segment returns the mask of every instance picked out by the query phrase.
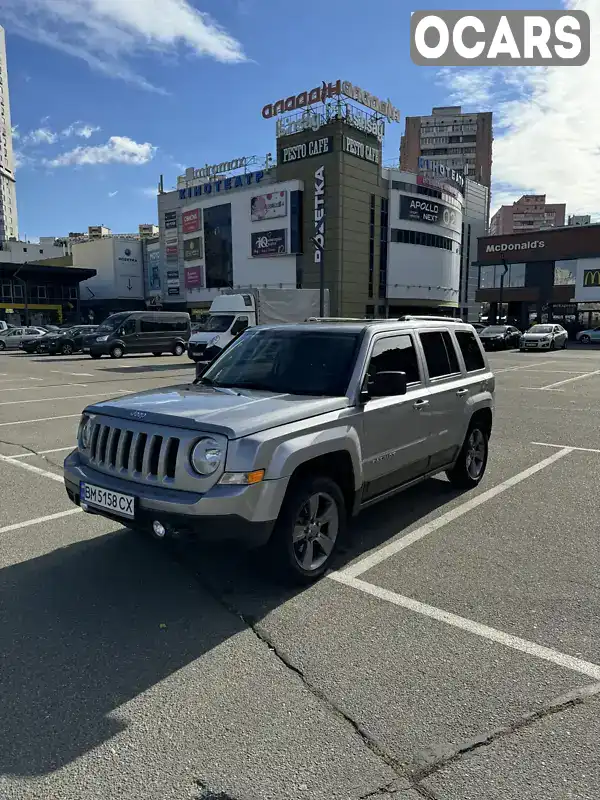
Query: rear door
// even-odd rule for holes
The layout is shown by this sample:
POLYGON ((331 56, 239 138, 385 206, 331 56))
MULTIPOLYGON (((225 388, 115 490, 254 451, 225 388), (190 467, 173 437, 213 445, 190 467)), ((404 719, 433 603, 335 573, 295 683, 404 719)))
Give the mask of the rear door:
POLYGON ((429 450, 430 423, 427 413, 429 391, 426 386, 415 345, 414 333, 408 331, 403 333, 382 335, 375 338, 368 363, 367 375, 386 370, 406 372, 408 384, 406 395, 370 399, 363 405, 363 501, 367 501, 394 489, 427 472, 429 463, 429 450))
POLYGON ((140 352, 159 352, 163 350, 160 328, 159 315, 155 313, 147 313, 139 317, 139 333, 137 345, 140 352))
POLYGON ((429 393, 429 406, 426 412, 431 428, 431 469, 441 468, 454 460, 462 444, 464 436, 464 421, 469 394, 468 381, 461 367, 453 338, 447 329, 422 330, 418 335, 426 368, 429 393))
POLYGON ((23 337, 25 329, 21 328, 15 328, 9 332, 5 339, 6 347, 9 349, 14 349, 19 347, 23 337))

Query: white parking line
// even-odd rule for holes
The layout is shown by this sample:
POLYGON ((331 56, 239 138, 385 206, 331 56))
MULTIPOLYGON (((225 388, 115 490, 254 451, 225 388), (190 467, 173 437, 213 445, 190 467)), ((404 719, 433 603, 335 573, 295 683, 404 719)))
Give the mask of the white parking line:
POLYGON ((1 402, 0 406, 46 402, 50 402, 77 399, 81 399, 93 397, 121 394, 131 394, 134 392, 126 390, 112 390, 114 391, 82 395, 48 398, 43 398, 27 400, 5 401, 1 402))
MULTIPOLYGON (((571 449, 574 451, 595 453, 600 454, 600 449, 593 448, 579 447, 572 446, 571 449)), ((564 445, 542 442, 533 442, 530 444, 541 446, 555 448, 559 449, 564 448, 564 445)), ((563 409, 557 409, 560 410, 565 410, 563 409)))
POLYGON ((75 418, 80 418, 82 414, 78 413, 78 414, 63 415, 44 418, 31 419, 27 420, 22 420, 6 422, 0 422, 0 427, 15 425, 29 424, 34 423, 50 421, 62 419, 75 418))
POLYGON ((13 524, 0 528, 0 534, 6 533, 34 525, 51 521, 82 512, 82 508, 77 507, 61 512, 13 524))
POLYGON ((46 470, 41 469, 32 465, 19 460, 15 460, 11 457, 4 456, 0 456, 0 461, 7 463, 10 463, 32 473, 40 475, 62 483, 63 483, 63 476, 46 470))
POLYGON ((94 377, 94 374, 88 373, 82 373, 68 372, 56 370, 50 370, 51 373, 68 375, 73 376, 82 377, 94 377))
POLYGON ((496 486, 478 495, 400 538, 366 556, 348 567, 343 569, 339 572, 331 572, 328 577, 335 579, 338 574, 351 578, 355 578, 371 569, 416 542, 454 521, 475 508, 492 499, 556 462, 573 451, 572 447, 564 447, 554 454, 508 479, 496 486))
POLYGON ((515 366, 493 370, 494 374, 502 373, 512 371, 526 370, 536 366, 553 363, 557 363, 557 360, 546 360, 542 362, 533 362, 525 365, 515 366))
POLYGON ((329 577, 338 582, 361 591, 372 596, 454 627, 512 649, 519 651, 600 681, 600 665, 571 656, 477 622, 398 594, 342 573, 332 573, 329 577))
POLYGON ((575 377, 565 379, 561 381, 556 382, 543 387, 539 387, 538 391, 539 390, 552 390, 559 386, 579 380, 588 377, 600 374, 600 370, 589 372, 579 375, 575 377))
POLYGON ((2 381, 2 384, 10 382, 15 382, 19 381, 20 382, 24 380, 37 381, 42 381, 45 379, 41 378, 37 378, 24 376, 23 377, 15 378, 8 379, 7 381, 2 381))
MULTIPOLYGON (((24 387, 13 387, 6 389, 1 388, 0 392, 28 391, 32 389, 32 385, 24 387)), ((88 385, 84 384, 61 384, 57 385, 57 388, 61 388, 65 386, 74 387, 84 388, 88 388, 88 385)), ((42 388, 52 388, 49 386, 45 387, 39 387, 42 388)))
POLYGON ((75 448, 74 444, 70 446, 39 451, 32 453, 30 452, 11 456, 7 458, 18 459, 28 458, 61 452, 69 451, 75 448))

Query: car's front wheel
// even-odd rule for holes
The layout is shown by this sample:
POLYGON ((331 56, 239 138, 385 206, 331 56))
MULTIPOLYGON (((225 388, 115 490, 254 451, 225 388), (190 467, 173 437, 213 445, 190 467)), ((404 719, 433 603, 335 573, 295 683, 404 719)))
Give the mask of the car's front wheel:
POLYGON ((173 349, 173 355, 178 357, 182 355, 185 351, 185 349, 183 345, 179 343, 178 342, 173 349))
POLYGON ((347 513, 343 494, 337 483, 324 476, 304 477, 291 485, 286 496, 268 547, 275 574, 297 583, 305 584, 315 580, 325 573, 332 561, 338 544, 345 531, 347 513))
POLYGON ((69 355, 73 354, 73 347, 71 344, 67 343, 62 346, 61 353, 64 355, 69 355))
POLYGON ((2 351, 6 349, 6 344, 2 341, 0 339, 0 351, 2 351))
POLYGON ((110 354, 111 358, 115 359, 119 359, 123 357, 124 351, 122 347, 118 345, 116 345, 111 349, 110 354))
POLYGON ((481 481, 485 473, 488 457, 488 451, 489 433, 486 426, 478 421, 473 421, 470 426, 455 466, 446 473, 451 484, 457 489, 471 489, 476 487, 481 481))

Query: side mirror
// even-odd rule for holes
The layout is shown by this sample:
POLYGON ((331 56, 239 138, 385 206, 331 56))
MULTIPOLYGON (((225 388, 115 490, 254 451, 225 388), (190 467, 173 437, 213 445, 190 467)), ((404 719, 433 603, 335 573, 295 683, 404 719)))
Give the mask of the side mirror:
POLYGON ((377 373, 367 382, 367 391, 370 398, 405 395, 407 391, 407 381, 405 372, 395 371, 382 371, 377 373))

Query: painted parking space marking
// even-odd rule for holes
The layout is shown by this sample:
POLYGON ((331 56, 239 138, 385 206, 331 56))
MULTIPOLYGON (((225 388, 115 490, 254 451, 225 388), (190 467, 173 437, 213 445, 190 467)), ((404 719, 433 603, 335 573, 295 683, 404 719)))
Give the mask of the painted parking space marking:
POLYGON ((91 398, 101 396, 111 396, 117 394, 131 394, 134 392, 127 390, 114 390, 107 392, 71 396, 48 398, 42 398, 26 400, 17 400, 0 402, 0 406, 15 405, 44 402, 53 402, 67 400, 91 398))
POLYGON ((575 672, 600 680, 600 665, 577 658, 543 646, 472 620, 404 596, 353 577, 343 572, 333 573, 328 576, 337 582, 358 590, 364 593, 406 609, 504 646, 538 658, 575 672))
MULTIPOLYGON (((564 445, 544 442, 531 442, 532 445, 561 449, 565 447, 564 445)), ((571 449, 578 452, 586 452, 600 454, 600 449, 594 448, 580 447, 572 446, 571 449)), ((562 408, 557 410, 563 410, 562 408)))
POLYGON ((16 460, 12 457, 4 456, 0 456, 0 461, 11 464, 31 473, 43 476, 60 483, 65 482, 62 475, 45 470, 22 461, 23 460, 16 460))
POLYGON ((18 523, 13 524, 0 528, 0 534, 2 534, 39 524, 56 520, 79 513, 82 513, 82 509, 78 507, 68 510, 18 523))
POLYGON ((70 445, 72 446, 56 448, 34 452, 29 452, 8 457, 12 459, 18 459, 29 458, 37 456, 42 456, 55 453, 69 451, 74 449, 75 445, 70 445))
POLYGON ((30 424, 51 421, 60 419, 79 418, 81 417, 81 412, 76 414, 64 415, 42 418, 33 419, 25 420, 21 420, 6 422, 0 422, 0 427, 16 425, 30 424))
POLYGON ((546 391, 555 389, 557 387, 567 384, 592 376, 596 375, 600 375, 600 370, 595 370, 595 371, 584 373, 577 376, 565 379, 548 385, 543 387, 539 387, 538 391, 546 391))
POLYGON ((532 367, 554 363, 559 363, 554 360, 544 360, 546 361, 534 362, 529 364, 516 366, 511 366, 495 370, 491 369, 495 374, 516 371, 531 369, 532 367))
POLYGON ((556 453, 517 474, 494 487, 478 495, 400 538, 382 547, 340 571, 330 573, 328 577, 335 579, 337 574, 352 578, 356 578, 416 542, 445 526, 525 480, 558 461, 573 452, 573 447, 564 447, 556 453))
MULTIPOLYGON (((51 385, 46 385, 43 387, 38 387, 42 389, 49 388, 75 387, 82 388, 88 388, 88 385, 76 383, 77 384, 64 383, 59 384, 51 385)), ((28 391, 32 389, 32 385, 24 387, 12 387, 5 389, 0 387, 0 392, 9 392, 28 391)))
POLYGON ((56 374, 62 374, 71 376, 82 377, 96 377, 91 373, 72 372, 68 372, 57 370, 52 370, 49 372, 56 374))

